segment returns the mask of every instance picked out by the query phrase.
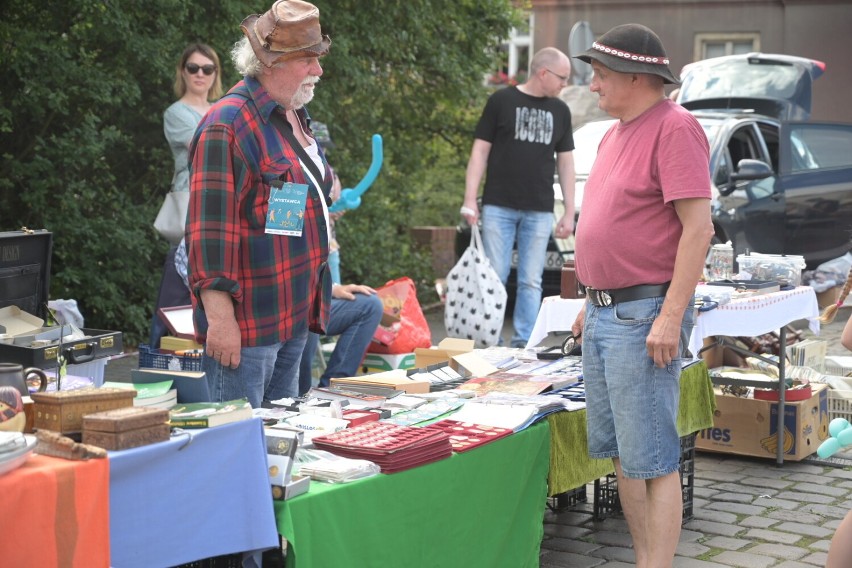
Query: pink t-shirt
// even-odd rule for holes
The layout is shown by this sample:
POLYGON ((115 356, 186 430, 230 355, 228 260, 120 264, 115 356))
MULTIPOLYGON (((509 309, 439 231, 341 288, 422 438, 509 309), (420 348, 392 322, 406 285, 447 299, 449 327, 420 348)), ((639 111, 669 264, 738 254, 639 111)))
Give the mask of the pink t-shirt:
POLYGON ((602 139, 586 185, 576 234, 575 261, 577 277, 585 285, 600 289, 615 289, 644 284, 661 284, 671 280, 682 227, 671 201, 687 198, 710 198, 709 149, 705 132, 692 114, 670 100, 664 100, 628 123, 617 122, 602 139))

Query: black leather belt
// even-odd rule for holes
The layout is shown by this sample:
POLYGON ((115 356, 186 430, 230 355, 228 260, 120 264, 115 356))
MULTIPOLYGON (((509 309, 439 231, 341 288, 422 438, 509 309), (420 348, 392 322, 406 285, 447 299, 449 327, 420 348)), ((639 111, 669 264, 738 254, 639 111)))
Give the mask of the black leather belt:
POLYGON ((654 297, 664 296, 670 286, 670 282, 662 284, 654 285, 640 285, 619 289, 603 290, 599 290, 579 284, 582 291, 583 289, 590 302, 599 307, 605 307, 624 302, 639 300, 654 297))

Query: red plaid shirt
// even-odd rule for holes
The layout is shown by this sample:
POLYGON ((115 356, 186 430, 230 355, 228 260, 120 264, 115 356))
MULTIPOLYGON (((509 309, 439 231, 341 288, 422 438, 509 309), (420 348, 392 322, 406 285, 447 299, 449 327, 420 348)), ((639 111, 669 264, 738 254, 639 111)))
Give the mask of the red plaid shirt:
MULTIPOLYGON (((197 341, 204 342, 208 326, 200 299, 201 290, 210 289, 228 292, 232 297, 244 347, 266 345, 287 340, 307 328, 309 309, 315 298, 318 269, 328 256, 328 235, 323 210, 316 191, 311 188, 306 206, 304 228, 301 238, 264 233, 271 182, 277 179, 310 185, 296 154, 270 118, 272 112, 284 112, 255 79, 247 77, 215 104, 200 123, 190 150, 190 201, 186 233, 189 261, 189 276, 197 341)), ((330 170, 326 162, 324 178, 330 180, 330 170)), ((302 109, 302 117, 307 124, 307 113, 302 109)))

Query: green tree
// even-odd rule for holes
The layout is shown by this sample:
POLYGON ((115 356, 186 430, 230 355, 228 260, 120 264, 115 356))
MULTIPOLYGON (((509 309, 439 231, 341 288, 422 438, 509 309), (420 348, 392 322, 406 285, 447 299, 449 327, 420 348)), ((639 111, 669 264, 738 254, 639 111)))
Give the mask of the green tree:
MULTIPOLYGON (((128 345, 146 338, 167 245, 150 227, 172 175, 171 157, 162 133, 162 112, 174 99, 171 89, 175 62, 186 43, 203 40, 221 55, 225 88, 238 80, 227 53, 240 36, 239 23, 247 14, 264 12, 272 2, 151 0, 118 2, 107 0, 5 0, 0 29, 0 229, 46 228, 55 236, 50 298, 77 298, 89 328, 125 330, 128 345)), ((432 278, 422 257, 412 249, 407 227, 421 222, 455 223, 473 122, 484 97, 481 78, 492 62, 491 45, 506 34, 515 14, 510 0, 440 0, 372 1, 317 1, 325 32, 333 37, 332 53, 322 61, 326 72, 310 110, 315 118, 329 124, 336 147, 330 155, 346 186, 353 186, 370 165, 370 135, 381 132, 385 142, 385 165, 376 183, 365 196, 363 206, 343 219, 338 236, 344 244, 344 270, 347 278, 375 285, 405 273, 424 285, 432 278)))

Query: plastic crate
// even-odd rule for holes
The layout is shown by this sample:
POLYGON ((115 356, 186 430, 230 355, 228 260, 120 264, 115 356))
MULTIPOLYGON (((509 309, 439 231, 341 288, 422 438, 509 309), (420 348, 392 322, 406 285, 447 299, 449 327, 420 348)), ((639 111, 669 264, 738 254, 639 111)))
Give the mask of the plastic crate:
POLYGON ((152 349, 148 346, 144 344, 139 344, 139 367, 170 370, 198 371, 202 370, 202 355, 195 356, 177 355, 170 353, 164 353, 156 349, 152 349))
POLYGON ((571 508, 582 502, 587 502, 587 488, 585 484, 581 486, 552 496, 548 498, 547 505, 552 511, 559 511, 571 508))
POLYGON ((830 421, 836 418, 845 418, 852 424, 852 391, 840 391, 833 389, 829 389, 827 400, 828 419, 830 421))
POLYGON ((852 377, 852 356, 828 356, 825 358, 824 369, 824 374, 846 377, 852 377))
MULTIPOLYGON (((683 514, 682 521, 687 522, 693 518, 694 475, 695 471, 695 448, 696 432, 680 438, 681 449, 680 466, 680 471, 683 505, 683 514)), ((603 478, 594 481, 594 500, 593 505, 594 517, 595 521, 601 521, 611 516, 621 515, 622 511, 618 494, 617 479, 615 474, 609 474, 603 478)))

